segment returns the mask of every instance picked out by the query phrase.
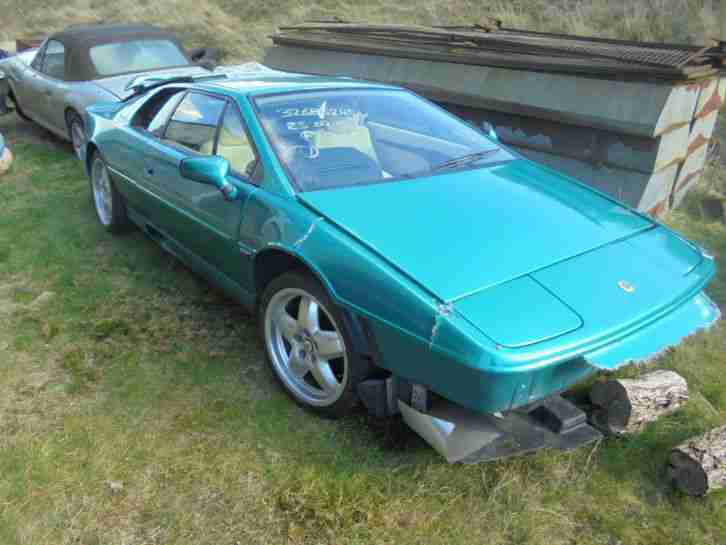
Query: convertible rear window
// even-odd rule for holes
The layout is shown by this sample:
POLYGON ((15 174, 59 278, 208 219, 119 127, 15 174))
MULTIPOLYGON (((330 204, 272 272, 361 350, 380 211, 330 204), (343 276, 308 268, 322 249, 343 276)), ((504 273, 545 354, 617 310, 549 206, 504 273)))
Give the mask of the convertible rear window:
POLYGON ((188 65, 189 61, 175 42, 168 40, 139 40, 98 45, 90 48, 89 53, 91 61, 99 76, 110 76, 123 73, 138 72, 188 65))
POLYGON ((277 155, 301 191, 309 191, 391 181, 395 179, 430 175, 443 169, 475 168, 513 159, 512 155, 470 125, 435 105, 407 91, 380 89, 354 89, 265 95, 255 99, 260 120, 277 155))

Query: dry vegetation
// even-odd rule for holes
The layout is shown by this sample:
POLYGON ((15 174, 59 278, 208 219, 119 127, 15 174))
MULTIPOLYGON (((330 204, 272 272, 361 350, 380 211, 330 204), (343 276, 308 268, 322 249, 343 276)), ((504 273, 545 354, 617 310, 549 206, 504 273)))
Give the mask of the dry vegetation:
POLYGON ((341 17, 348 20, 362 20, 384 22, 405 22, 426 24, 469 23, 490 15, 503 19, 506 25, 521 28, 579 33, 589 35, 635 39, 703 43, 708 36, 726 35, 726 13, 720 12, 720 0, 488 0, 416 1, 366 0, 358 2, 347 0, 278 0, 256 1, 230 0, 70 0, 49 2, 45 0, 0 0, 0 41, 10 40, 19 35, 43 34, 72 24, 101 21, 109 22, 124 21, 151 22, 176 29, 190 45, 214 45, 222 47, 230 60, 247 59, 258 55, 267 42, 266 38, 278 25, 315 18, 341 17))
MULTIPOLYGON (((307 544, 508 543, 554 545, 723 545, 726 532, 726 491, 699 501, 675 495, 664 480, 667 447, 726 420, 726 325, 692 339, 657 362, 686 376, 693 396, 684 409, 656 423, 631 440, 609 441, 571 453, 541 452, 525 458, 476 466, 447 466, 423 442, 401 427, 383 428, 362 415, 340 422, 318 420, 291 404, 275 384, 264 363, 253 320, 138 233, 114 239, 97 227, 82 170, 65 148, 43 132, 7 116, 0 123, 17 156, 12 172, 0 180, 0 544, 307 544)), ((231 0, 67 0, 49 10, 47 0, 0 1, 0 40, 56 29, 73 22, 136 20, 176 27, 192 45, 213 43, 225 47, 230 60, 256 57, 277 23, 329 16, 399 22, 464 22, 494 12, 512 26, 624 37, 698 42, 716 30, 716 2, 686 0, 481 2, 302 1, 238 2, 231 0)), ((697 193, 668 221, 715 252, 722 266, 709 292, 723 308, 726 300, 726 225, 702 220, 697 193)), ((726 171, 713 166, 708 181, 726 188, 726 171)))

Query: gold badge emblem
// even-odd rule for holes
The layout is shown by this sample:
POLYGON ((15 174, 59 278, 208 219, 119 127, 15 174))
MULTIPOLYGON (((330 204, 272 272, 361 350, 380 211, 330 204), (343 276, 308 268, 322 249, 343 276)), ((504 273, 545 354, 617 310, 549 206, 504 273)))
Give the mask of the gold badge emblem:
POLYGON ((635 286, 628 282, 624 280, 620 280, 618 283, 618 287, 628 294, 635 292, 635 286))

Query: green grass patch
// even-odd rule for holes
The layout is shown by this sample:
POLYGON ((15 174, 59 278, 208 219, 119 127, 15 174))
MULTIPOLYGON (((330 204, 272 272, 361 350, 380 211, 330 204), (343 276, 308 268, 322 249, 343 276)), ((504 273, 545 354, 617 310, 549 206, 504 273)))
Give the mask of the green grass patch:
MULTIPOLYGON (((400 421, 381 423, 362 414, 337 422, 318 419, 294 405, 279 389, 265 363, 252 318, 136 231, 115 238, 101 229, 92 210, 86 177, 65 146, 11 117, 0 118, 0 128, 9 138, 17 160, 0 187, 0 544, 351 544, 436 544, 721 545, 726 534, 726 491, 696 500, 675 495, 666 482, 665 464, 668 448, 689 436, 726 422, 726 325, 698 335, 663 356, 657 365, 676 370, 688 379, 692 397, 684 409, 655 423, 636 437, 602 442, 570 453, 540 452, 524 458, 473 466, 449 466, 400 421)), ((580 3, 563 18, 560 3, 456 2, 426 5, 377 1, 353 5, 333 1, 253 4, 230 0, 166 2, 70 2, 59 10, 45 11, 37 0, 3 12, 3 31, 9 38, 85 20, 144 20, 178 28, 192 44, 215 43, 237 59, 258 53, 276 24, 337 15, 352 19, 430 23, 469 22, 492 11, 512 26, 637 38, 674 39, 696 42, 710 29, 709 3, 690 1, 612 6, 605 2, 580 3)), ((697 190, 667 222, 714 253, 721 264, 726 258, 726 225, 704 218, 697 190)), ((722 267, 707 292, 723 307, 726 303, 726 269, 722 267)), ((712 168, 703 187, 726 188, 723 172, 712 168)))

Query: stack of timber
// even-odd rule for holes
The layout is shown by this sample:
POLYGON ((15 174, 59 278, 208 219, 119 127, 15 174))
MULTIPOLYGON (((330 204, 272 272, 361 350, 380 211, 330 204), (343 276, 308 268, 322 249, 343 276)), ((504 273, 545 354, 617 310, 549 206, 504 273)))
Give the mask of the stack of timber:
POLYGON ((373 25, 334 21, 318 21, 280 28, 266 54, 265 64, 277 69, 305 73, 347 76, 406 86, 473 122, 490 121, 495 127, 501 140, 530 158, 553 167, 657 217, 678 204, 702 174, 718 113, 726 98, 726 42, 716 41, 703 47, 635 42, 531 32, 502 28, 500 21, 490 19, 468 27, 430 27, 395 25, 373 25))

